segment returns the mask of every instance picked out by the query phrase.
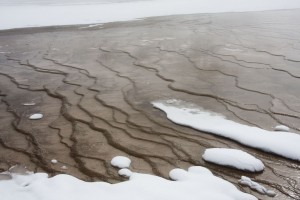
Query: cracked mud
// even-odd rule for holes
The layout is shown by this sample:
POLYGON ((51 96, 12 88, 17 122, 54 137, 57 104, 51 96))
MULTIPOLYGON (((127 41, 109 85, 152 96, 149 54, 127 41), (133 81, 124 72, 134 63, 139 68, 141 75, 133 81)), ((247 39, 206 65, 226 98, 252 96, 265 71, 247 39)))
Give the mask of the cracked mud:
POLYGON ((209 110, 220 113, 237 122, 271 130, 280 123, 291 128, 293 132, 299 133, 300 129, 300 10, 264 12, 192 15, 151 18, 139 21, 106 24, 101 27, 93 27, 82 29, 82 26, 42 28, 0 31, 0 170, 4 171, 16 164, 26 165, 28 169, 38 172, 42 171, 51 174, 67 173, 87 181, 100 180, 113 183, 121 180, 114 168, 110 166, 110 160, 117 155, 127 156, 133 161, 131 168, 135 171, 159 175, 167 178, 170 170, 176 167, 186 168, 192 165, 201 165, 209 168, 216 174, 234 183, 243 191, 251 193, 261 199, 274 199, 254 192, 238 184, 239 177, 246 175, 267 188, 276 191, 277 195, 276 199, 300 199, 300 163, 243 146, 229 140, 177 125, 169 121, 163 112, 153 108, 150 102, 155 100, 175 98, 194 103, 209 110), (229 147, 247 151, 263 161, 266 167, 263 173, 252 174, 207 163, 200 158, 204 150, 212 147, 229 147), (42 113, 44 118, 30 121, 29 116, 36 113, 42 113), (58 163, 51 163, 54 158, 58 163))

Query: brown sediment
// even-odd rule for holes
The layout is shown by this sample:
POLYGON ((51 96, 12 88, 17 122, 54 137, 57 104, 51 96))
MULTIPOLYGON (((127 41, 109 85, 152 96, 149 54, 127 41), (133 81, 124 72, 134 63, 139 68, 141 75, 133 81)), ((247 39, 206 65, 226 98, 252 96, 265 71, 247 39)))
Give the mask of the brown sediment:
POLYGON ((300 50, 297 46, 300 42, 300 10, 286 11, 190 15, 151 18, 139 21, 106 24, 101 27, 82 29, 78 26, 55 28, 42 28, 0 31, 0 50, 6 53, 0 53, 0 170, 5 171, 15 164, 24 164, 31 171, 43 171, 52 174, 67 173, 87 181, 98 180, 116 182, 122 180, 115 169, 109 165, 113 156, 124 155, 133 160, 131 168, 135 171, 159 175, 167 178, 169 170, 176 167, 186 168, 192 165, 206 166, 216 174, 234 183, 243 190, 253 194, 261 199, 272 199, 239 186, 237 182, 241 175, 249 176, 269 189, 273 189, 278 195, 275 199, 300 199, 300 163, 243 146, 232 141, 171 123, 162 112, 153 108, 150 101, 172 98, 194 103, 206 109, 223 114, 228 118, 238 122, 271 130, 278 124, 284 124, 298 134, 300 130, 300 86, 300 50), (241 149, 254 155, 263 161, 266 166, 265 172, 252 174, 204 162, 200 157, 205 149, 212 147, 224 147, 241 149), (43 113, 43 119, 32 121, 27 118, 34 113, 43 113), (35 105, 27 106, 22 104, 34 101, 35 105), (50 163, 52 159, 58 160, 57 164, 50 163), (67 171, 61 166, 68 166, 67 171))

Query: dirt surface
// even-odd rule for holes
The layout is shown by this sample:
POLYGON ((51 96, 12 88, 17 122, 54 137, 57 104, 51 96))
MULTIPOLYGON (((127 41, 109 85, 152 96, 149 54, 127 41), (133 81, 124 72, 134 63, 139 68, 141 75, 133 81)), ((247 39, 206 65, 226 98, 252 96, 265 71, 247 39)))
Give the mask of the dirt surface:
POLYGON ((29 170, 38 172, 43 171, 51 175, 66 173, 88 181, 101 180, 113 183, 121 180, 116 171, 109 163, 114 156, 121 155, 127 156, 133 160, 131 170, 159 175, 168 178, 168 171, 176 167, 186 168, 192 165, 199 165, 207 167, 217 175, 235 183, 241 190, 251 193, 261 199, 300 199, 300 163, 257 150, 248 148, 226 139, 177 125, 169 121, 164 113, 152 107, 151 101, 163 99, 178 99, 194 103, 206 109, 220 113, 234 121, 271 130, 278 124, 283 124, 291 128, 293 132, 300 133, 300 10, 289 11, 188 15, 151 18, 137 21, 105 24, 101 26, 90 27, 86 26, 54 27, 0 31, 0 170, 4 171, 16 164, 26 165, 29 170), (241 149, 254 155, 263 161, 266 167, 264 173, 248 173, 207 163, 200 158, 204 150, 211 147, 227 147, 241 149), (239 185, 238 180, 244 174, 277 193, 275 198, 264 196, 239 185), (29 115, 42 112, 44 118, 37 120, 30 120, 29 115), (51 163, 52 158, 58 160, 57 164, 51 163))

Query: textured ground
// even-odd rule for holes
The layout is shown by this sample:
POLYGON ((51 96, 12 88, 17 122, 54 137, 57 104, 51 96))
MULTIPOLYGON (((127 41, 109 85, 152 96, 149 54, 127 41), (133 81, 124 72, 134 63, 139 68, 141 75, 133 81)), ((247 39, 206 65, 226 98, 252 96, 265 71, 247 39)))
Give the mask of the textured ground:
MULTIPOLYGON (((275 190, 278 194, 277 199, 300 199, 300 163, 286 159, 243 146, 225 139, 176 125, 168 121, 164 113, 152 107, 150 102, 154 100, 174 98, 194 103, 207 109, 220 113, 235 121, 271 130, 278 124, 288 125, 296 133, 300 133, 300 10, 248 13, 209 14, 153 18, 139 21, 106 24, 102 26, 89 27, 85 26, 0 31, 0 170, 4 171, 14 164, 24 164, 32 171, 44 171, 51 174, 68 173, 85 180, 99 180, 115 182, 121 179, 110 165, 111 158, 117 155, 125 155, 133 160, 132 167, 135 171, 151 173, 167 177, 169 170, 175 167, 187 167, 193 165, 206 166, 216 174, 234 183, 243 175, 249 176, 269 189, 275 190), (266 166, 265 172, 258 174, 253 174, 205 163, 201 158, 202 153, 208 147, 230 147, 244 150, 261 159, 266 166), (28 120, 32 113, 43 113, 45 117, 40 120, 28 120), (23 106, 29 102, 36 102, 35 106, 23 106), (50 163, 53 158, 59 160, 58 164, 50 163), (60 168, 67 165, 67 170, 60 168)), ((256 196, 262 199, 272 199, 252 192, 256 196)), ((243 190, 252 193, 249 189, 237 185, 243 190)))

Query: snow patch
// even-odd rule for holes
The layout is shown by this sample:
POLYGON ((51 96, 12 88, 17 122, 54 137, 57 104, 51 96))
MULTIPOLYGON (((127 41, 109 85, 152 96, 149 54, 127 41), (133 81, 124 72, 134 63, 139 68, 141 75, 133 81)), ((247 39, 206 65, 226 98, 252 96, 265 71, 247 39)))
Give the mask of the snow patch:
MULTIPOLYGON (((176 181, 172 181, 153 175, 137 173, 132 172, 128 181, 115 184, 111 184, 104 182, 85 182, 69 175, 62 174, 49 178, 47 174, 43 173, 38 173, 26 175, 13 174, 10 180, 0 180, 1 196, 1 200, 33 200, 31 199, 46 200, 54 199, 57 200, 78 200, 87 199, 87 194, 89 200, 96 200, 103 199, 112 200, 116 199, 129 200, 135 199, 152 200, 163 200, 167 199, 174 200, 180 200, 184 199, 195 200, 203 199, 208 200, 257 200, 257 198, 249 194, 244 193, 240 191, 231 183, 225 180, 215 176, 206 169, 199 167, 194 167, 187 171, 180 169, 173 169, 170 173, 176 174, 176 181)), ((123 170, 124 174, 128 174, 129 171, 123 170)))
POLYGON ((61 169, 66 170, 69 168, 66 166, 62 166, 61 169))
POLYGON ((276 196, 276 193, 274 191, 270 190, 268 190, 264 187, 258 183, 254 181, 253 181, 248 177, 244 176, 243 175, 239 181, 240 184, 243 185, 250 187, 251 189, 256 191, 262 194, 267 195, 272 197, 276 196))
POLYGON ((288 132, 290 131, 290 128, 284 125, 277 125, 274 129, 275 131, 279 131, 288 132))
POLYGON ((120 169, 124 168, 128 168, 130 166, 131 162, 132 161, 128 158, 124 156, 118 156, 114 157, 111 161, 111 165, 115 167, 122 168, 120 169))
POLYGON ((24 103, 21 105, 28 106, 33 106, 37 104, 33 102, 27 102, 29 103, 24 103))
POLYGON ((58 163, 59 162, 55 159, 53 159, 50 161, 54 164, 58 163))
POLYGON ((212 148, 210 149, 206 149, 202 157, 205 161, 213 163, 220 165, 227 166, 235 168, 246 171, 255 172, 263 171, 264 169, 264 165, 261 160, 260 160, 249 154, 243 151, 235 149, 217 148, 212 148))
POLYGON ((278 131, 279 132, 269 131, 256 127, 241 124, 227 119, 220 114, 205 110, 197 105, 178 100, 172 100, 152 102, 153 106, 165 112, 168 119, 177 124, 187 126, 211 134, 224 137, 235 141, 247 146, 255 148, 291 159, 300 161, 300 152, 299 148, 300 140, 300 135, 295 133, 278 131))
POLYGON ((28 118, 32 120, 37 120, 43 118, 43 114, 37 113, 35 114, 33 114, 28 118))
POLYGON ((129 177, 132 175, 132 171, 126 168, 122 168, 124 169, 120 169, 118 172, 118 173, 120 176, 129 177))

